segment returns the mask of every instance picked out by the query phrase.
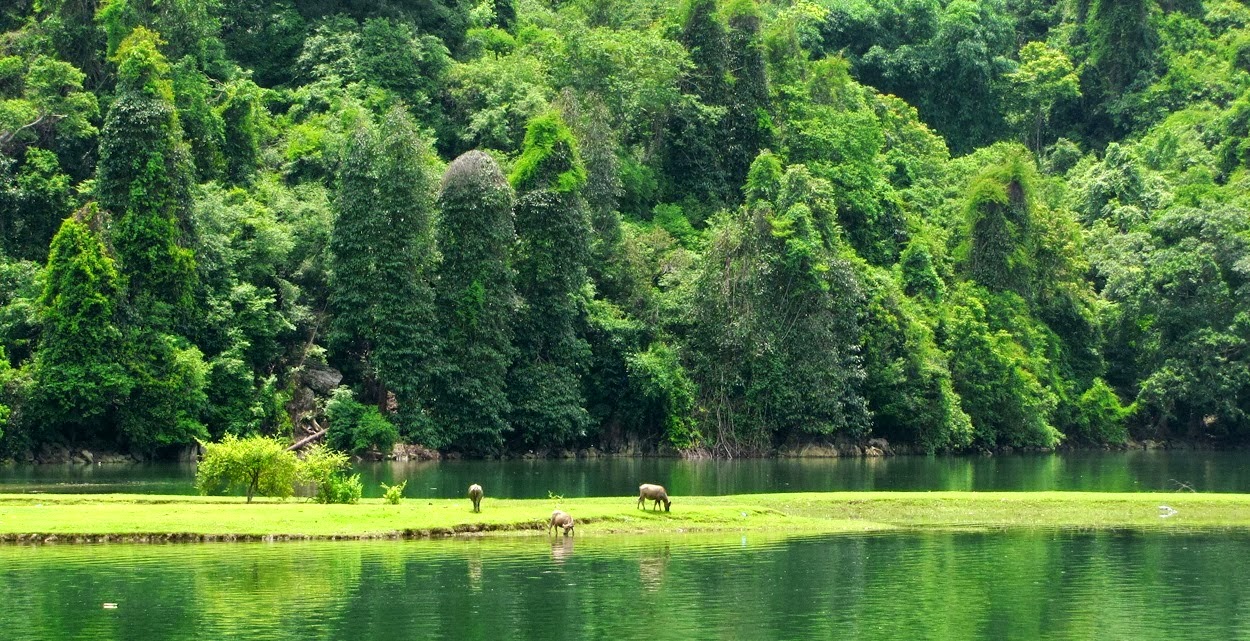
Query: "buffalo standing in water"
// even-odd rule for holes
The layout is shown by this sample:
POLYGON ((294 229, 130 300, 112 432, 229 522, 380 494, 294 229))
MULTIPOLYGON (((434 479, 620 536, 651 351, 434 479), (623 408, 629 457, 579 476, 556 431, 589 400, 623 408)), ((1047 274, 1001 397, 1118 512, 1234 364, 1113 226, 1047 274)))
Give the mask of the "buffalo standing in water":
POLYGON ((666 513, 670 511, 671 502, 663 486, 651 484, 642 484, 639 488, 638 506, 645 509, 645 500, 653 500, 653 510, 658 508, 659 503, 663 501, 666 513))
POLYGON ((553 533, 554 529, 558 527, 563 528, 566 537, 573 533, 574 527, 574 522, 572 517, 568 514, 560 510, 555 510, 552 514, 549 527, 549 533, 553 533))
POLYGON ((469 488, 468 495, 473 504, 473 512, 480 512, 480 506, 481 500, 484 494, 482 487, 477 484, 472 484, 469 488))

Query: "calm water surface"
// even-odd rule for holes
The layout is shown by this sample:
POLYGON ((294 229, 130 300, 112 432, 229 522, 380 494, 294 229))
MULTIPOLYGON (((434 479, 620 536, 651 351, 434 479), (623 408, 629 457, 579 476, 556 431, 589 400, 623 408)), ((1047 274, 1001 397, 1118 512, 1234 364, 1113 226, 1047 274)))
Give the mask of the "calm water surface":
POLYGON ((1250 639, 1250 536, 1243 533, 1147 534, 1042 532, 845 536, 782 540, 758 535, 705 538, 695 536, 544 538, 394 542, 0 547, 0 639, 60 640, 251 639, 290 640, 323 639, 393 640, 422 639, 552 640, 565 639, 1134 639, 1250 639))
MULTIPOLYGON (((407 480, 406 497, 460 497, 470 483, 482 483, 488 496, 508 498, 545 498, 550 493, 570 497, 631 495, 642 481, 663 483, 674 496, 799 491, 861 490, 1148 491, 1175 491, 1183 483, 1200 492, 1250 492, 1250 452, 1134 451, 1109 453, 1089 452, 1043 455, 960 456, 821 459, 754 459, 723 461, 643 458, 627 459, 508 461, 453 461, 434 463, 379 463, 358 465, 367 496, 381 496, 380 484, 407 480)), ((0 466, 0 492, 116 492, 162 494, 194 494, 194 465, 166 465, 56 466, 0 466)))

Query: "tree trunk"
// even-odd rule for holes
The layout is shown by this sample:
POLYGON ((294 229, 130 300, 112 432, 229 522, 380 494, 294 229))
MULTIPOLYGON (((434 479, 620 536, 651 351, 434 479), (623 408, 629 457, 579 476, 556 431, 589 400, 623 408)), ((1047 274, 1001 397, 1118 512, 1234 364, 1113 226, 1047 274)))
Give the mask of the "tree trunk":
MULTIPOLYGON (((296 451, 302 448, 306 445, 322 437, 326 434, 328 428, 321 428, 320 430, 298 441, 287 448, 287 451, 296 451)), ((316 426, 316 421, 312 422, 316 426)))

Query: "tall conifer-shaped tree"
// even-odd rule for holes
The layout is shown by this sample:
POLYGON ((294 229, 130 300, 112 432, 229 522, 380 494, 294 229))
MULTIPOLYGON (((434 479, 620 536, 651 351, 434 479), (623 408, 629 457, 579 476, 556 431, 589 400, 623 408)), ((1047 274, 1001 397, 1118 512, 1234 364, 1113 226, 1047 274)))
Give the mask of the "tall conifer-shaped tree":
POLYGON ((160 35, 140 26, 121 41, 111 59, 118 65, 118 90, 101 135, 97 190, 100 203, 112 216, 111 240, 124 282, 125 295, 121 325, 125 352, 123 360, 132 382, 129 396, 118 408, 119 437, 128 447, 145 452, 172 445, 185 445, 208 434, 198 419, 207 400, 203 391, 207 369, 199 350, 187 342, 194 316, 193 294, 196 284, 196 264, 190 247, 195 240, 190 215, 193 168, 174 103, 169 66, 159 50, 160 35))
POLYGON ((570 95, 562 112, 574 132, 585 167, 587 178, 582 194, 588 208, 592 229, 590 276, 595 283, 597 294, 614 301, 625 300, 633 283, 629 282, 621 215, 618 209, 623 186, 620 176, 621 162, 617 155, 618 139, 611 125, 611 114, 599 97, 591 93, 583 102, 570 95))
POLYGON ((261 106, 259 96, 259 88, 249 80, 238 80, 227 87, 226 99, 219 109, 223 123, 224 153, 228 176, 231 181, 238 183, 247 183, 256 169, 260 150, 260 136, 261 106))
POLYGON ((41 427, 45 438, 66 438, 74 440, 102 435, 115 417, 116 406, 129 392, 130 379, 121 362, 121 332, 114 321, 121 294, 121 279, 99 236, 88 224, 96 215, 92 206, 65 220, 51 243, 44 290, 40 300, 42 331, 40 347, 35 360, 33 396, 29 405, 33 421, 41 427))
POLYGON ((537 116, 529 123, 523 149, 510 180, 518 193, 517 226, 519 241, 516 252, 517 290, 522 302, 516 327, 517 358, 509 377, 509 390, 513 406, 512 423, 521 441, 531 446, 556 446, 584 434, 590 419, 584 405, 580 377, 590 348, 577 332, 578 321, 583 312, 582 291, 587 282, 587 265, 590 255, 590 222, 581 193, 587 177, 573 135, 557 111, 537 116))
POLYGON ((727 40, 734 80, 733 89, 727 108, 725 128, 728 141, 724 154, 725 170, 730 187, 737 188, 744 183, 751 165, 760 152, 772 144, 773 132, 770 110, 768 77, 761 33, 761 15, 754 0, 735 0, 726 7, 728 27, 727 40))
POLYGON ((724 131, 727 107, 732 93, 730 82, 732 61, 729 49, 727 29, 718 14, 715 0, 690 0, 685 9, 685 17, 679 39, 689 52, 695 68, 683 79, 680 88, 687 96, 670 117, 665 135, 664 168, 668 184, 668 197, 674 201, 690 197, 701 200, 720 201, 727 192, 728 181, 723 160, 727 139, 724 131))
POLYGON ((340 172, 335 204, 336 216, 330 244, 332 275, 330 302, 335 315, 330 334, 331 346, 357 366, 379 407, 387 410, 389 393, 394 393, 401 425, 407 435, 424 438, 429 424, 429 379, 433 361, 434 298, 431 280, 436 259, 433 233, 432 150, 401 106, 389 111, 378 128, 363 124, 358 127, 348 148, 340 172))
POLYGON ((1091 0, 1086 28, 1089 37, 1089 61, 1098 75, 1103 91, 1111 98, 1117 97, 1133 84, 1141 72, 1150 69, 1154 63, 1159 39, 1150 15, 1158 8, 1154 0, 1091 0))
MULTIPOLYGON (((4 349, 0 346, 0 385, 7 387, 13 372, 4 349)), ((7 425, 13 409, 3 402, 7 400, 4 396, 0 396, 0 439, 4 438, 4 429, 7 425)))
POLYGON ((444 175, 438 199, 441 216, 437 239, 442 256, 437 283, 437 326, 440 330, 442 364, 437 377, 436 396, 437 440, 427 443, 432 446, 450 446, 479 453, 493 453, 503 448, 511 408, 506 392, 507 376, 513 357, 513 318, 516 307, 512 253, 516 240, 513 209, 513 190, 494 159, 481 151, 470 151, 451 162, 444 175))
POLYGON ((100 204, 113 216, 111 240, 126 281, 127 314, 144 325, 164 331, 180 329, 187 321, 195 279, 195 262, 192 252, 184 246, 190 243, 189 217, 193 169, 174 104, 169 65, 159 51, 159 35, 141 26, 120 44, 113 59, 118 64, 118 92, 102 130, 97 185, 100 204))

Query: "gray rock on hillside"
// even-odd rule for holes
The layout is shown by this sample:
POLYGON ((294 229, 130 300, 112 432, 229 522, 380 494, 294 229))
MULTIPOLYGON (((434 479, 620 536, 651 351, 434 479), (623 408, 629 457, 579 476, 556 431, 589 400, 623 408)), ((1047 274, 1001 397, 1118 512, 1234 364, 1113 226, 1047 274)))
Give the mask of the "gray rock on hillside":
POLYGON ((303 384, 320 394, 329 394, 337 387, 343 378, 343 374, 335 369, 319 365, 311 365, 303 372, 302 376, 303 384))

